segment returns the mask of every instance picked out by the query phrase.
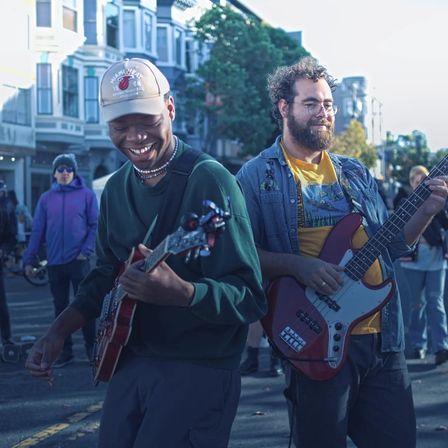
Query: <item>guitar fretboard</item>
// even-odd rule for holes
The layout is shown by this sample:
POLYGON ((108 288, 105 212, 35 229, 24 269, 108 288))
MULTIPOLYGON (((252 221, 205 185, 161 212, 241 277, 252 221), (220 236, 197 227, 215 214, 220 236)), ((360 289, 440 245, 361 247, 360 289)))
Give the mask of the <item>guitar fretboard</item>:
MULTIPOLYGON (((365 244, 346 265, 344 270, 347 275, 354 280, 360 280, 378 257, 385 250, 423 203, 432 194, 430 189, 423 181, 394 213, 386 221, 383 225, 365 244)), ((448 171, 448 156, 445 156, 430 172, 427 178, 431 179, 438 176, 445 175, 448 171)))
MULTIPOLYGON (((170 254, 168 250, 168 243, 170 236, 169 234, 153 251, 144 261, 144 264, 141 270, 145 272, 149 272, 152 270, 162 261, 170 254)), ((126 295, 126 293, 120 283, 116 288, 114 296, 114 302, 117 303, 121 301, 126 295)))

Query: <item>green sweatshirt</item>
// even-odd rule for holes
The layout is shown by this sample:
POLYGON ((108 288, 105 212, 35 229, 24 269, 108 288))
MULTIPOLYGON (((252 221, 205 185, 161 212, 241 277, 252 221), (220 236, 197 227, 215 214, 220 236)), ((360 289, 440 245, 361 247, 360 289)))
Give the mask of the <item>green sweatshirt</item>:
MULTIPOLYGON (((198 162, 188 181, 182 204, 177 217, 175 231, 183 214, 190 212, 202 214, 202 200, 209 199, 216 203, 218 207, 227 208, 229 196, 231 218, 226 224, 226 230, 219 237, 209 256, 186 262, 179 256, 170 256, 166 261, 180 277, 193 283, 195 290, 190 307, 161 306, 143 303, 138 304, 131 337, 127 349, 138 355, 167 360, 180 360, 213 367, 233 369, 238 367, 247 335, 248 324, 261 318, 266 311, 266 301, 261 282, 261 273, 250 224, 243 196, 235 178, 221 165, 215 161, 207 160, 198 162)), ((127 162, 109 180, 102 195, 97 235, 97 265, 80 285, 76 298, 71 305, 89 319, 99 316, 103 297, 112 288, 122 263, 126 261, 132 248, 142 242, 161 205, 171 177, 170 172, 153 188, 141 184, 135 174, 131 163, 127 162)), ((187 147, 180 140, 177 158, 187 147)))

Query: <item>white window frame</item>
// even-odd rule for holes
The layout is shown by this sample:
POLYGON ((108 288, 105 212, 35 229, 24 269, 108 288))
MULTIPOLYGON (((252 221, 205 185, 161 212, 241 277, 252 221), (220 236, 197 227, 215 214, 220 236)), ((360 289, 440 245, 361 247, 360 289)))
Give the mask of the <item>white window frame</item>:
POLYGON ((174 26, 172 28, 172 63, 177 67, 185 68, 185 50, 186 52, 185 43, 185 31, 182 27, 174 26), (179 32, 180 38, 180 53, 181 51, 180 57, 178 62, 176 32, 179 32))
POLYGON ((37 112, 36 110, 37 115, 53 115, 53 71, 52 73, 53 68, 51 63, 45 62, 47 63, 38 63, 36 67, 36 102, 37 112), (40 70, 39 72, 41 66, 45 66, 48 68, 49 82, 49 87, 42 87, 42 84, 39 83, 40 77, 40 70), (45 96, 49 96, 49 106, 50 112, 42 112, 42 109, 39 107, 43 104, 39 101, 40 96, 39 93, 41 92, 45 92, 45 96))
POLYGON ((141 18, 141 39, 142 49, 144 53, 153 55, 156 51, 157 41, 156 43, 157 30, 156 15, 149 10, 143 10, 141 18), (147 38, 145 33, 146 29, 145 28, 145 18, 148 17, 151 25, 150 46, 149 50, 146 46, 147 38))
POLYGON ((66 65, 62 65, 61 68, 61 110, 62 116, 77 119, 79 119, 82 113, 80 99, 81 93, 80 72, 80 68, 75 66, 66 65), (64 69, 72 70, 76 71, 74 73, 76 76, 76 85, 77 89, 76 94, 76 115, 67 114, 64 108, 65 92, 72 93, 64 88, 64 69))
POLYGON ((157 50, 156 48, 157 55, 158 61, 157 59, 158 64, 163 65, 173 65, 172 62, 172 27, 168 24, 157 24, 157 50), (166 30, 166 40, 167 56, 166 60, 164 60, 160 59, 158 41, 159 29, 163 29, 162 28, 166 30))
POLYGON ((123 20, 122 21, 123 45, 125 49, 135 50, 141 47, 141 43, 139 40, 140 32, 139 28, 140 28, 139 12, 137 8, 124 7, 122 11, 123 20), (132 13, 134 18, 133 29, 134 46, 130 46, 126 44, 125 25, 125 17, 126 13, 132 13))
POLYGON ((62 24, 64 29, 71 31, 76 33, 79 32, 79 21, 80 11, 77 2, 77 0, 63 0, 62 3, 62 24), (68 28, 64 26, 64 14, 65 10, 73 11, 74 15, 75 23, 74 22, 75 29, 68 28))
POLYGON ((117 15, 118 19, 117 28, 117 46, 115 47, 110 45, 107 39, 108 39, 107 32, 107 18, 105 10, 104 11, 104 45, 119 50, 122 48, 122 39, 121 35, 123 31, 122 20, 122 13, 121 9, 119 5, 113 1, 107 1, 105 5, 105 9, 109 3, 110 4, 115 7, 117 8, 117 15))
POLYGON ((99 77, 96 75, 85 75, 84 78, 84 99, 83 97, 84 103, 84 112, 85 122, 88 124, 96 124, 100 122, 99 99, 99 77), (96 84, 96 96, 92 98, 87 98, 87 80, 90 79, 95 80, 96 84), (95 120, 88 120, 87 112, 88 110, 87 104, 93 104, 95 108, 95 120))

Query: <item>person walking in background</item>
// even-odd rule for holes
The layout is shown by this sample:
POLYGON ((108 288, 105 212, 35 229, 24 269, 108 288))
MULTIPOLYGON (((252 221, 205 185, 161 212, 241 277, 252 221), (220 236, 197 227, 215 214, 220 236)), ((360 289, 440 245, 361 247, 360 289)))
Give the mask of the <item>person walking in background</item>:
POLYGON ((11 337, 11 330, 10 319, 4 282, 3 269, 3 251, 9 252, 14 247, 16 243, 17 223, 14 211, 9 202, 7 196, 7 188, 4 182, 0 180, 0 329, 1 341, 3 346, 13 344, 11 337))
MULTIPOLYGON (((388 247, 380 246, 381 256, 360 267, 363 283, 353 271, 348 275, 341 265, 325 261, 340 257, 362 247, 382 226, 389 216, 375 181, 366 167, 359 160, 329 152, 334 138, 335 111, 332 92, 336 86, 334 78, 314 58, 303 58, 297 64, 280 68, 269 77, 268 86, 275 117, 282 132, 274 144, 243 165, 237 176, 242 184, 265 281, 287 276, 293 292, 275 298, 276 311, 286 313, 289 320, 280 321, 273 332, 280 338, 278 348, 292 347, 291 363, 285 363, 286 391, 291 429, 296 446, 302 448, 346 448, 348 434, 358 447, 411 448, 416 446, 416 425, 411 384, 404 354, 404 338, 399 293, 390 289, 391 298, 380 311, 372 307, 372 291, 387 278, 394 278, 393 260, 412 251, 413 245, 432 217, 443 208, 448 194, 447 178, 439 177, 427 181, 431 194, 410 219, 397 229, 388 247), (329 363, 340 350, 341 330, 349 334, 346 359, 333 372, 329 363), (286 311, 282 306, 282 298, 289 303, 286 311), (313 340, 309 333, 325 336, 313 340), (333 335, 330 343, 325 339, 331 331, 333 335), (293 310, 294 296, 299 305, 293 310), (370 307, 370 312, 355 312, 370 307), (344 314, 355 318, 336 317, 344 314)), ((383 304, 388 295, 383 290, 383 304)))
MULTIPOLYGON (((53 160, 53 173, 54 179, 51 189, 42 194, 36 208, 29 244, 23 255, 23 264, 28 275, 33 275, 33 262, 41 247, 45 242, 47 255, 50 287, 54 302, 56 317, 68 306, 70 295, 70 283, 75 294, 82 279, 86 276, 90 269, 89 257, 93 254, 98 216, 98 206, 95 194, 87 187, 83 178, 77 174, 77 162, 74 154, 67 153, 59 155, 53 160)), ((95 320, 90 320, 82 327, 87 357, 91 360, 95 334, 95 320)), ((73 360, 72 339, 70 335, 65 340, 62 352, 52 367, 62 367, 73 360)))
POLYGON ((13 190, 9 190, 7 194, 9 199, 14 206, 17 222, 17 243, 26 243, 26 232, 31 230, 33 218, 26 205, 19 202, 17 198, 16 192, 13 190))
POLYGON ((16 237, 17 243, 16 256, 16 260, 20 260, 17 266, 17 270, 22 268, 22 256, 26 246, 27 232, 31 230, 32 224, 32 216, 29 211, 26 205, 19 202, 16 194, 14 190, 9 190, 7 194, 9 199, 14 207, 17 223, 17 233, 16 237))
MULTIPOLYGON (((403 315, 409 315, 408 330, 408 338, 414 359, 424 359, 428 348, 428 323, 430 328, 432 350, 435 355, 435 364, 439 365, 448 361, 448 341, 447 318, 444 303, 444 290, 447 262, 445 257, 447 253, 447 246, 445 232, 448 227, 448 214, 445 207, 436 215, 420 237, 417 247, 412 254, 401 261, 405 281, 407 282, 409 296, 404 304, 410 309, 403 315)), ((420 164, 410 169, 409 178, 411 189, 415 190, 428 174, 428 169, 420 164)))

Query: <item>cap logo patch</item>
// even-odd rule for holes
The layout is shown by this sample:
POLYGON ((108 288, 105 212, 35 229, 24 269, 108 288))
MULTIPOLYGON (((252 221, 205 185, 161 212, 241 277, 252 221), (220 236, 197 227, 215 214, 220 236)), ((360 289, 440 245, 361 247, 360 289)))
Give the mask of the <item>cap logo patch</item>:
POLYGON ((118 84, 119 89, 122 90, 126 90, 129 86, 129 81, 130 77, 127 75, 126 75, 122 77, 118 84))
POLYGON ((118 71, 113 74, 110 80, 113 90, 113 97, 119 99, 133 98, 142 95, 144 90, 142 83, 143 74, 133 67, 125 68, 118 71))

